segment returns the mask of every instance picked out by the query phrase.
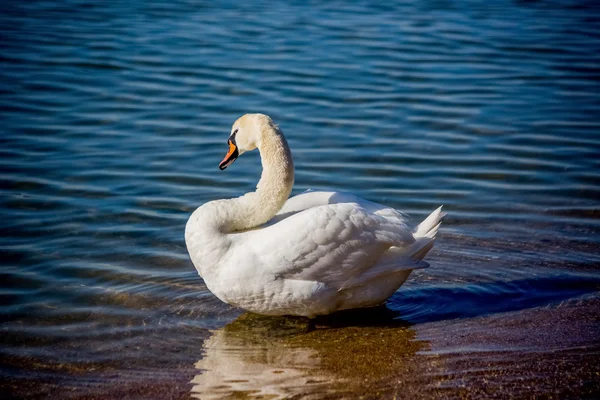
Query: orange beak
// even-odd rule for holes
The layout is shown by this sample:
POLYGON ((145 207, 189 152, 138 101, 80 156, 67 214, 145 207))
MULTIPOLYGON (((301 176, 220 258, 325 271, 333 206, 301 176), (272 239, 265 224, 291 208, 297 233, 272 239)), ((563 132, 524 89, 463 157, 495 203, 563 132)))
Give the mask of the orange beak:
POLYGON ((237 147, 233 141, 229 140, 228 142, 229 146, 229 149, 226 155, 222 161, 220 162, 219 167, 222 171, 223 170, 233 163, 237 158, 239 154, 237 147))

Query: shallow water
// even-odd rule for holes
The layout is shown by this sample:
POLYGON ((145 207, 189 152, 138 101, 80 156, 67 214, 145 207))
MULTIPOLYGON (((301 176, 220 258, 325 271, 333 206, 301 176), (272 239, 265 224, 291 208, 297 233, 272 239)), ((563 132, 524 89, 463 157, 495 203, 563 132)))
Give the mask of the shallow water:
POLYGON ((10 397, 113 398, 336 397, 362 394, 367 397, 534 396, 590 397, 599 393, 600 183, 600 7, 592 2, 431 1, 384 6, 378 2, 242 4, 222 1, 210 5, 179 0, 101 4, 74 1, 3 3, 0 15, 2 147, 0 244, 1 390, 10 397), (427 259, 432 268, 415 272, 382 310, 323 320, 311 332, 302 319, 260 319, 223 304, 209 293, 188 259, 182 235, 187 217, 200 203, 252 191, 261 171, 257 154, 246 154, 225 172, 218 171, 232 121, 245 112, 265 112, 280 124, 292 147, 296 168, 295 194, 308 188, 346 190, 405 211, 417 222, 442 203, 448 213, 440 238, 427 259))

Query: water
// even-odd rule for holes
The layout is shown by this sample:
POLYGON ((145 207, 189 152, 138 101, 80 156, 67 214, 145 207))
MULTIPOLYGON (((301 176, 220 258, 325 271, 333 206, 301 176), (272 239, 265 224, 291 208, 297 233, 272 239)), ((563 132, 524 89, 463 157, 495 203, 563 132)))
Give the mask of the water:
POLYGON ((379 2, 330 3, 282 2, 255 4, 222 1, 210 4, 174 0, 149 2, 87 3, 82 1, 2 3, 0 17, 1 65, 1 250, 0 291, 2 392, 11 397, 109 398, 266 397, 334 397, 362 393, 372 397, 536 396, 586 397, 599 393, 600 185, 600 9, 594 2, 433 1, 384 5, 379 2), (218 170, 232 122, 246 111, 270 114, 288 136, 296 166, 295 194, 308 188, 345 190, 408 212, 417 222, 442 203, 448 213, 440 238, 428 258, 432 268, 415 273, 382 311, 322 321, 310 332, 302 319, 261 319, 221 303, 209 293, 187 257, 183 236, 186 219, 202 203, 251 191, 260 174, 259 154, 246 154, 224 173, 218 170))

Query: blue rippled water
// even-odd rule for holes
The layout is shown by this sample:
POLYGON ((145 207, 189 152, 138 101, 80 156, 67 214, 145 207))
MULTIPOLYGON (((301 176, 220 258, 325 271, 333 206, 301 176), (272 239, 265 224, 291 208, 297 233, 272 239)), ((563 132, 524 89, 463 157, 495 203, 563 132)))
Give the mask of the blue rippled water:
MULTIPOLYGON (((41 397, 58 391, 65 396, 148 397, 148 391, 158 385, 165 398, 182 396, 196 370, 192 361, 203 358, 203 341, 241 314, 211 296, 189 261, 182 236, 188 215, 202 203, 251 191, 261 172, 258 154, 247 154, 224 173, 217 169, 232 122, 246 111, 268 113, 282 127, 292 148, 296 167, 295 194, 308 188, 345 190, 408 212, 417 222, 442 203, 448 213, 441 237, 428 259, 433 267, 415 274, 387 305, 397 317, 416 326, 441 321, 481 317, 547 307, 597 296, 600 285, 600 10, 596 2, 440 1, 408 2, 218 2, 172 1, 89 2, 69 1, 4 2, 0 7, 1 125, 0 274, 2 375, 6 390, 18 397, 41 397)), ((593 301, 587 314, 572 323, 585 320, 599 310, 593 301)))

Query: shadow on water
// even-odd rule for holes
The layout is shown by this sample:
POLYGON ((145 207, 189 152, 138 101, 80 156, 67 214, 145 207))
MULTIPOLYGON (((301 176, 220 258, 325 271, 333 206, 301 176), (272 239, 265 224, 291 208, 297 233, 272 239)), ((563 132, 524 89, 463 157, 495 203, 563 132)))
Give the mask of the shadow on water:
POLYGON ((600 287, 600 277, 584 274, 561 274, 552 276, 515 280, 462 285, 453 284, 448 286, 438 285, 429 287, 403 288, 388 300, 387 306, 412 323, 432 322, 458 318, 467 318, 544 306, 598 291, 600 287))
POLYGON ((416 338, 419 323, 474 317, 521 310, 549 305, 598 291, 600 280, 574 275, 561 275, 547 278, 518 280, 475 285, 422 287, 399 291, 385 306, 368 309, 344 311, 310 321, 306 318, 284 317, 265 317, 247 313, 215 332, 204 344, 204 356, 194 365, 201 371, 193 380, 192 394, 201 398, 312 398, 320 398, 332 394, 343 397, 344 393, 358 395, 413 393, 416 397, 427 396, 428 390, 443 383, 444 377, 432 377, 431 372, 445 362, 439 358, 422 356, 420 352, 430 350, 430 342, 416 338), (425 385, 433 379, 438 381, 435 386, 425 385))

